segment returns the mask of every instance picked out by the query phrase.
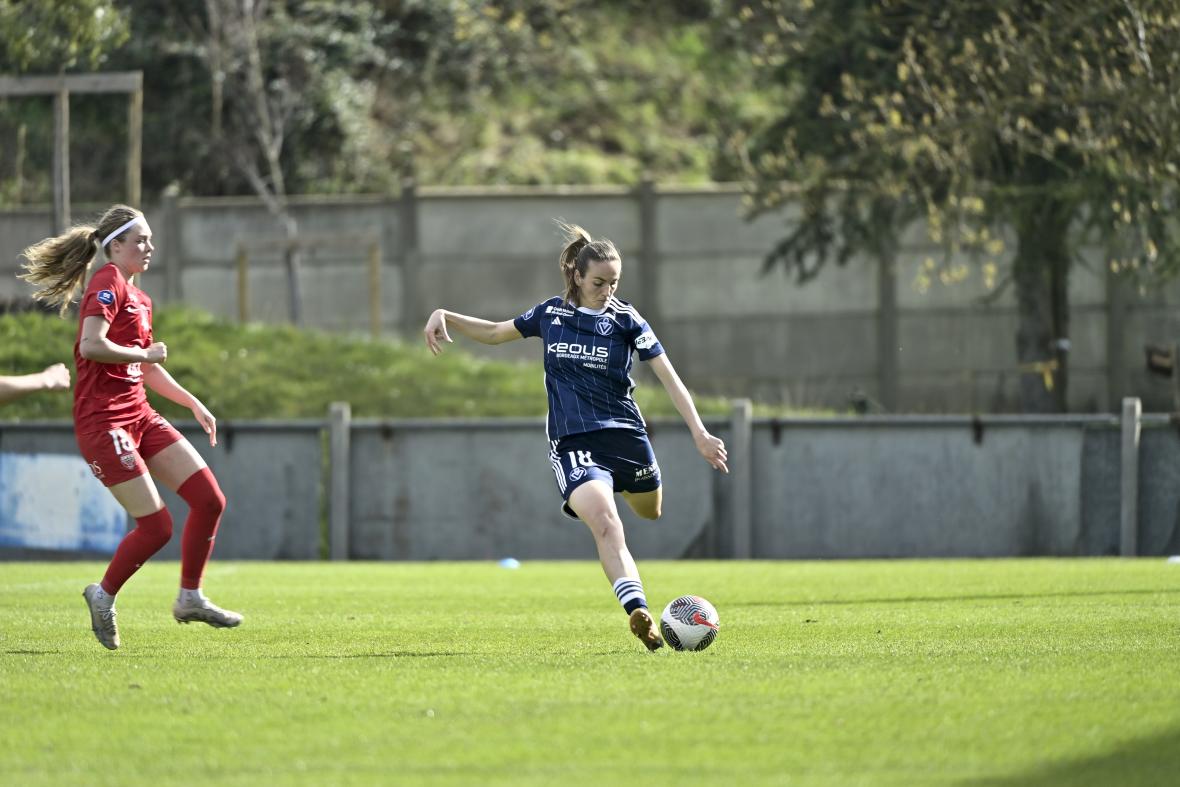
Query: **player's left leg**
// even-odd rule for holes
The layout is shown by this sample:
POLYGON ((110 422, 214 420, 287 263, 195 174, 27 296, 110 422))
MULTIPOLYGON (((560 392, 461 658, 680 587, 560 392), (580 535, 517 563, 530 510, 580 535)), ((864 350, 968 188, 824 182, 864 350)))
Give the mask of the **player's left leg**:
POLYGON ((662 514, 662 486, 654 490, 645 492, 633 492, 624 490, 621 494, 631 509, 640 517, 652 520, 659 519, 662 514))
MULTIPOLYGON (((203 574, 213 548, 216 533, 225 505, 225 498, 206 463, 189 441, 176 433, 179 438, 145 458, 150 472, 161 483, 178 494, 189 506, 190 510, 184 526, 181 543, 182 558, 180 591, 173 607, 173 617, 180 623, 203 622, 215 627, 235 627, 244 619, 239 613, 221 609, 205 597, 201 589, 203 574)), ((167 430, 175 431, 165 422, 159 439, 165 439, 167 430)))

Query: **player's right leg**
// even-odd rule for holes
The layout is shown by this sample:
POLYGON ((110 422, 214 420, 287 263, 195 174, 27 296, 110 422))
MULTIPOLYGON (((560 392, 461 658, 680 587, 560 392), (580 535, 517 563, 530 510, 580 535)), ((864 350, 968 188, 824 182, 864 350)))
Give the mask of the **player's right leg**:
POLYGON ((571 491, 568 501, 570 506, 591 529, 603 569, 620 603, 628 615, 631 631, 648 649, 654 651, 664 645, 655 622, 648 609, 638 569, 626 545, 622 523, 615 505, 612 486, 603 480, 593 479, 582 482, 571 491))
POLYGON ((120 645, 115 606, 116 596, 128 579, 153 555, 168 542, 172 533, 172 520, 149 476, 142 475, 109 487, 113 495, 136 522, 136 527, 122 539, 101 581, 88 586, 82 591, 91 615, 92 630, 100 643, 108 649, 117 649, 120 645))

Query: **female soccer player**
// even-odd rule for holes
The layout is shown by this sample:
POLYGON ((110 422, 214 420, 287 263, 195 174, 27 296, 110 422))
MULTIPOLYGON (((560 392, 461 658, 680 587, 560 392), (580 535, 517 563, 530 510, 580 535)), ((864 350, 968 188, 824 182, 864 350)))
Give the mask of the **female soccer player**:
POLYGON ((593 241, 582 227, 562 224, 568 239, 558 261, 565 281, 565 295, 549 298, 512 320, 495 323, 441 309, 434 310, 424 329, 426 343, 435 356, 442 351, 441 341, 451 342, 447 326, 469 338, 491 346, 533 335, 542 338, 549 409, 547 421, 551 463, 564 501, 562 511, 585 522, 593 533, 602 567, 629 619, 631 631, 651 651, 664 643, 649 611, 638 569, 627 547, 613 493, 620 492, 637 515, 654 520, 661 515, 662 493, 660 471, 639 410, 631 395, 635 385, 629 375, 633 352, 650 364, 691 431, 698 451, 713 468, 728 473, 725 445, 705 429, 690 394, 677 375, 651 328, 629 303, 615 297, 621 274, 621 257, 610 240, 593 241))
POLYGON ((147 403, 145 385, 166 398, 188 408, 209 436, 210 444, 216 446, 216 420, 204 404, 174 380, 163 366, 168 353, 165 343, 153 341, 151 299, 131 282, 134 275, 149 269, 153 248, 151 229, 142 212, 122 204, 109 207, 96 226, 75 226, 60 236, 48 238, 24 250, 23 279, 40 287, 33 297, 60 307, 63 316, 100 249, 109 261, 94 274, 81 299, 77 339, 74 350, 77 373, 74 401, 75 433, 82 455, 97 476, 136 522, 136 527, 122 540, 101 581, 87 586, 83 593, 90 612, 93 631, 101 644, 115 650, 120 644, 115 607, 115 596, 134 572, 171 539, 173 524, 153 478, 175 491, 191 507, 183 531, 180 590, 171 612, 178 623, 203 622, 215 627, 239 626, 243 616, 217 607, 200 590, 203 576, 226 501, 214 476, 192 445, 147 403))

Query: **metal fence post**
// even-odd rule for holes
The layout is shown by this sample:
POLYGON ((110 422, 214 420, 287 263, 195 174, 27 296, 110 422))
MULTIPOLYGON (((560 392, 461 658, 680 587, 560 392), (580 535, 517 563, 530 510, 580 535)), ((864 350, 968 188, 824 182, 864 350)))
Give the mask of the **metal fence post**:
POLYGON ((419 245, 418 214, 419 209, 416 184, 413 179, 407 178, 403 180, 401 195, 398 202, 399 220, 398 259, 401 266, 402 290, 400 322, 403 335, 409 337, 420 328, 421 297, 420 292, 420 268, 421 262, 419 245))
POLYGON ((1120 554, 1125 557, 1137 556, 1138 526, 1138 484, 1139 452, 1141 421, 1141 402, 1138 398, 1128 397, 1122 400, 1120 468, 1120 554))
POLYGON ((642 299, 641 312, 650 323, 657 326, 662 324, 662 313, 660 303, 660 254, 658 240, 658 195, 654 182, 646 174, 637 189, 641 260, 638 273, 639 289, 642 299))
POLYGON ((330 475, 329 494, 329 559, 334 560, 347 560, 349 556, 349 541, 350 509, 349 502, 350 470, 349 466, 351 411, 349 402, 334 402, 330 405, 329 418, 329 471, 330 475))
POLYGON ((732 493, 730 511, 733 559, 749 559, 753 556, 752 511, 752 404, 750 399, 737 399, 732 401, 730 440, 727 449, 730 480, 732 493))

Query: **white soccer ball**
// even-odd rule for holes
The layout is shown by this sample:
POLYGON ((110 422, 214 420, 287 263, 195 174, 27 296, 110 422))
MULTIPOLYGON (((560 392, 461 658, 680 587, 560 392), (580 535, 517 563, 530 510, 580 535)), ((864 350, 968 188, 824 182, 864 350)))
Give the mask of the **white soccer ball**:
POLYGON ((680 651, 698 651, 707 648, 715 639, 719 630, 719 616, 712 604, 702 597, 687 594, 678 598, 669 603, 660 616, 660 633, 671 648, 680 651))

